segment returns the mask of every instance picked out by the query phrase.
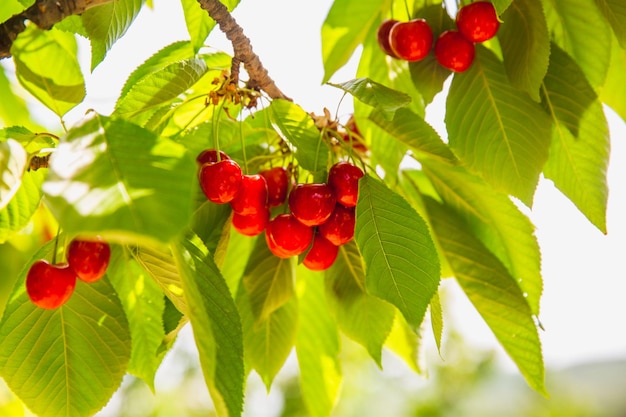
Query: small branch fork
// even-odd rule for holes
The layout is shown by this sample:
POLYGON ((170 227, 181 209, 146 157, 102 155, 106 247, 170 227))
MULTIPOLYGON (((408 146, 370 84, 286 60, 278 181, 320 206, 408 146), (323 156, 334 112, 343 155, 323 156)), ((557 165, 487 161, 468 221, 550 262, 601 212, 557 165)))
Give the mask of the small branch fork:
MULTIPOLYGON (((276 85, 262 64, 259 58, 253 51, 250 41, 244 34, 242 29, 225 6, 218 0, 198 0, 199 4, 217 23, 233 46, 234 54, 231 70, 231 79, 234 83, 238 83, 239 68, 242 63, 249 75, 248 88, 262 90, 272 98, 280 98, 290 100, 276 85)), ((42 29, 48 30, 65 18, 72 15, 80 14, 93 7, 113 2, 117 0, 37 0, 34 4, 20 13, 13 16, 4 22, 0 23, 0 59, 11 57, 10 49, 17 36, 25 30, 27 19, 42 29)))

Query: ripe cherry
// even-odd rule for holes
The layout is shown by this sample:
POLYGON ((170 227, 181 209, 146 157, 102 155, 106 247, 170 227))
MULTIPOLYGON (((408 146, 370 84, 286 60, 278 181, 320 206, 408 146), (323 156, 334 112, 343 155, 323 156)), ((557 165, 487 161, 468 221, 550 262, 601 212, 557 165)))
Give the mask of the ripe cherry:
POLYGON ((330 216, 336 203, 336 199, 332 190, 327 184, 317 183, 311 183, 307 184, 298 184, 291 190, 288 201, 291 212, 295 218, 305 225, 310 226, 315 226, 324 223, 330 216))
POLYGON ((394 19, 387 19, 382 22, 379 26, 377 32, 377 40, 379 45, 381 49, 385 54, 395 58, 399 58, 393 51, 390 46, 389 37, 389 33, 391 29, 398 21, 394 19))
POLYGON ((301 223, 291 214, 282 214, 277 216, 267 224, 265 236, 268 247, 272 253, 281 258, 286 258, 298 255, 304 252, 310 245, 313 238, 313 229, 301 223))
POLYGON ((456 24, 459 31, 465 38, 472 42, 483 42, 492 38, 496 35, 500 24, 496 11, 492 3, 487 1, 477 1, 461 8, 457 14, 456 19, 456 24))
POLYGON ((228 203, 234 199, 238 191, 242 181, 242 174, 240 166, 234 161, 230 159, 226 159, 215 163, 207 163, 202 165, 199 172, 199 179, 200 185, 204 193, 208 200, 219 204, 228 203))
POLYGON ((322 271, 329 268, 333 264, 337 257, 339 248, 319 234, 315 234, 311 248, 303 260, 303 264, 309 269, 315 271, 322 271))
POLYGON ((287 169, 283 167, 275 167, 261 171, 258 173, 266 179, 268 191, 268 205, 271 207, 281 206, 285 201, 287 195, 289 183, 289 175, 287 169))
POLYGON ((228 155, 222 151, 219 151, 219 160, 218 159, 218 152, 213 149, 208 149, 203 151, 197 156, 196 161, 200 166, 206 163, 214 163, 219 161, 220 160, 230 159, 228 155))
POLYGON ((232 222, 233 226, 237 232, 246 236, 257 236, 265 229, 269 221, 270 215, 270 210, 266 207, 255 214, 251 215, 242 215, 235 212, 233 213, 232 222))
POLYGON ((50 265, 45 259, 34 262, 28 271, 25 284, 28 295, 32 302, 39 307, 47 309, 54 309, 59 307, 65 303, 70 297, 75 289, 76 281, 76 273, 66 264, 50 265))
POLYGON ((471 65, 475 56, 475 48, 473 43, 468 40, 457 31, 451 30, 443 32, 436 41, 434 53, 437 60, 443 67, 455 72, 462 72, 467 70, 471 65))
POLYGON ((332 166, 329 171, 328 180, 328 184, 332 189, 337 200, 337 202, 347 207, 352 207, 356 206, 358 199, 358 180, 363 177, 364 173, 360 168, 346 161, 340 161, 332 166))
POLYGON ((109 245, 99 237, 92 240, 73 239, 68 246, 67 253, 67 260, 70 267, 75 273, 78 278, 85 282, 90 283, 97 281, 104 276, 108 267, 111 253, 109 245))
POLYGON ((337 246, 343 245, 349 241, 354 237, 355 227, 355 207, 345 207, 340 204, 337 204, 330 217, 326 222, 318 227, 318 232, 324 237, 332 243, 337 246))
POLYGON ((232 201, 230 201, 230 205, 234 212, 241 215, 254 215, 262 211, 267 208, 268 190, 267 184, 265 178, 257 173, 253 175, 243 175, 240 187, 236 195, 232 201))
POLYGON ((397 23, 390 28, 389 39, 390 48, 397 57, 409 61, 418 61, 426 57, 430 51, 433 41, 433 35, 432 30, 428 23, 423 19, 415 19, 410 21, 397 23))

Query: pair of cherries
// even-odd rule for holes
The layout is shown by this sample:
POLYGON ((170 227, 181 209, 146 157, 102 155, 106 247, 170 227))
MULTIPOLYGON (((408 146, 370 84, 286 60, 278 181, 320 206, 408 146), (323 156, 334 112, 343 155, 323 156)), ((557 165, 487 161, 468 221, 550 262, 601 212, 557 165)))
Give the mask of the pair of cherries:
POLYGON ((31 301, 39 307, 47 309, 55 309, 67 302, 73 293, 78 279, 88 283, 96 282, 105 275, 110 259, 110 246, 106 242, 99 238, 88 240, 74 238, 69 244, 66 251, 67 263, 51 264, 47 261, 42 259, 35 262, 30 267, 26 277, 26 291, 31 301))
POLYGON ((243 175, 239 165, 223 152, 209 149, 198 155, 200 186, 209 201, 219 204, 230 204, 233 211, 232 223, 235 230, 247 236, 255 236, 264 231, 267 245, 271 252, 278 257, 287 258, 300 255, 309 249, 303 261, 304 265, 313 270, 322 270, 331 266, 337 255, 338 247, 351 239, 354 235, 355 213, 358 189, 358 179, 364 175, 361 169, 347 162, 339 162, 330 169, 327 183, 296 184, 290 188, 290 174, 284 167, 273 167, 252 175, 243 175), (271 219, 271 208, 283 205, 288 200, 289 213, 282 213, 271 219))
MULTIPOLYGON (((434 46, 434 55, 440 65, 454 72, 462 72, 467 70, 473 62, 475 55, 475 48, 474 44, 486 41, 494 37, 498 30, 500 23, 497 13, 492 3, 487 1, 476 1, 460 8, 455 19, 457 30, 446 30, 439 35, 434 46)), ((413 62, 423 60, 430 52, 434 37, 430 26, 425 19, 414 19, 407 22, 400 22, 394 19, 387 19, 379 27, 377 33, 378 42, 381 48, 388 56, 413 62)))

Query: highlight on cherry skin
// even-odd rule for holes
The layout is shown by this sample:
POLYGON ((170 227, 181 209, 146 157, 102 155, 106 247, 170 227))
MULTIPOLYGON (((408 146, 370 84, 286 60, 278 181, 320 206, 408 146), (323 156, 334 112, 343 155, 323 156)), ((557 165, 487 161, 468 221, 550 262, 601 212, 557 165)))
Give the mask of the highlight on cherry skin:
POLYGON ((431 50, 434 37, 430 26, 425 19, 414 19, 407 22, 399 22, 392 26, 389 33, 389 45, 394 54, 399 58, 410 62, 419 61, 425 58, 431 50))
POLYGON ((74 271, 67 263, 57 264, 51 264, 45 260, 38 260, 32 264, 27 274, 25 284, 27 293, 30 299, 36 306, 46 309, 55 309, 60 307, 68 301, 75 289, 77 277, 74 271))
POLYGON ((492 3, 488 1, 479 1, 465 5, 460 8, 455 19, 458 30, 469 41, 477 43, 487 41, 495 36, 500 25, 496 10, 492 3))

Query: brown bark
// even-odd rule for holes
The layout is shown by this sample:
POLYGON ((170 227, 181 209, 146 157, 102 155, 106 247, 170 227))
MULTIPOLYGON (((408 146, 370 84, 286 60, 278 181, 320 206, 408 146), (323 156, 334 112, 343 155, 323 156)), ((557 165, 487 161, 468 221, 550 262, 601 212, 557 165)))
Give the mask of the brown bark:
POLYGON ((0 59, 10 57, 11 54, 10 50, 13 42, 21 32, 25 30, 26 20, 29 20, 42 29, 47 30, 60 21, 69 16, 82 13, 90 8, 103 4, 113 2, 117 0, 37 0, 34 4, 20 13, 13 16, 6 21, 0 24, 0 59))
POLYGON ((263 90, 272 98, 280 98, 290 100, 276 85, 261 62, 259 57, 254 52, 250 41, 244 34, 242 29, 230 13, 224 4, 217 0, 198 0, 201 6, 217 23, 221 30, 232 44, 234 53, 233 64, 231 71, 233 78, 238 78, 239 62, 243 63, 244 67, 250 76, 249 87, 263 90))

